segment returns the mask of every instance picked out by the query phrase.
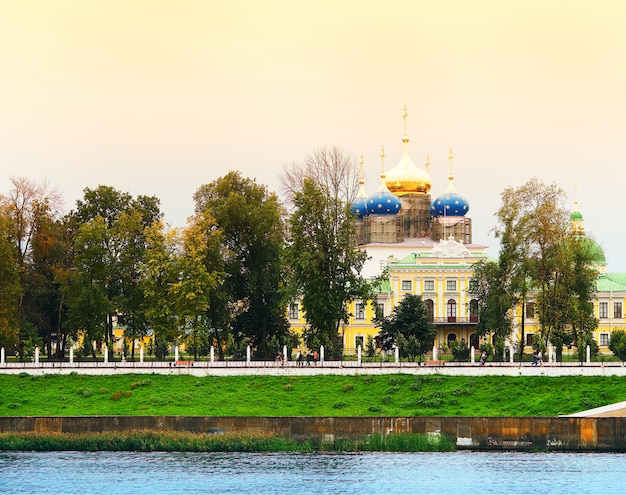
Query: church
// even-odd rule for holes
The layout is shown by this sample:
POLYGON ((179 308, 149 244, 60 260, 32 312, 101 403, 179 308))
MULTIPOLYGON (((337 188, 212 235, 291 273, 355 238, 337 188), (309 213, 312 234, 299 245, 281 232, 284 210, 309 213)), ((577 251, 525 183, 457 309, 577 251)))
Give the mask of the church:
MULTIPOLYGON (((377 315, 387 316, 406 294, 419 294, 427 305, 429 315, 437 331, 435 346, 442 348, 454 341, 461 341, 477 349, 482 342, 476 332, 478 317, 478 301, 468 292, 474 264, 489 259, 486 245, 474 244, 469 201, 458 192, 454 182, 452 149, 450 150, 448 185, 444 192, 433 199, 428 156, 424 168, 417 167, 410 156, 407 129, 407 113, 405 107, 404 118, 403 152, 399 163, 385 173, 384 148, 381 155, 382 171, 378 188, 373 194, 367 194, 363 178, 351 208, 357 220, 357 235, 356 248, 367 251, 368 257, 362 273, 367 278, 377 277, 386 270, 387 275, 373 306, 366 301, 355 301, 350 311, 352 317, 340 328, 346 354, 352 354, 358 346, 365 347, 368 336, 374 337, 379 333, 372 320, 377 315)), ((598 272, 595 310, 599 323, 595 338, 602 352, 607 352, 611 330, 625 328, 623 306, 626 295, 626 274, 610 274, 606 272, 605 256, 600 246, 585 234, 582 215, 576 204, 570 218, 576 234, 584 238, 595 258, 594 266, 598 272)), ((534 304, 531 300, 524 308, 516 308, 513 315, 513 332, 507 344, 517 348, 522 315, 524 310, 525 345, 530 346, 535 333, 539 332, 534 304)), ((290 305, 288 316, 292 329, 299 333, 307 325, 297 302, 290 305)))

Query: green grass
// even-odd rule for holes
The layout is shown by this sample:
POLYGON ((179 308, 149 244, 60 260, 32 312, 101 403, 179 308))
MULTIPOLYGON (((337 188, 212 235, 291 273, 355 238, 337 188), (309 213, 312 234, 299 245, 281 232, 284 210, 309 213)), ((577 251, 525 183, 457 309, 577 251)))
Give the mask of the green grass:
POLYGON ((19 375, 0 375, 0 416, 160 415, 243 416, 557 416, 626 400, 626 380, 619 377, 457 377, 438 375, 387 375, 283 377, 270 376, 206 377, 153 375, 135 375, 95 376, 75 374, 34 376, 23 373, 19 375))
POLYGON ((382 435, 378 434, 355 440, 341 440, 330 443, 315 443, 311 441, 297 442, 271 435, 230 433, 217 435, 212 435, 176 432, 132 431, 122 433, 118 432, 77 434, 57 433, 18 433, 0 432, 0 451, 133 451, 148 452, 155 451, 170 452, 174 451, 189 452, 306 452, 321 451, 344 452, 374 451, 381 452, 444 452, 453 451, 457 448, 454 443, 443 435, 401 434, 382 435))

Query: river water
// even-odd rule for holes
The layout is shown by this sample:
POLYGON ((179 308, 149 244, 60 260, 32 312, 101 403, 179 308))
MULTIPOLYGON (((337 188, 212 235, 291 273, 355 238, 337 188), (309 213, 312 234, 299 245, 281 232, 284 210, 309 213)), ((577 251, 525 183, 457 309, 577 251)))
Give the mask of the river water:
POLYGON ((110 495, 281 494, 307 495, 326 494, 465 494, 536 494, 541 495, 564 494, 626 494, 626 454, 522 453, 492 453, 461 451, 453 453, 378 453, 332 454, 320 453, 304 454, 184 453, 38 452, 0 453, 0 494, 110 495))

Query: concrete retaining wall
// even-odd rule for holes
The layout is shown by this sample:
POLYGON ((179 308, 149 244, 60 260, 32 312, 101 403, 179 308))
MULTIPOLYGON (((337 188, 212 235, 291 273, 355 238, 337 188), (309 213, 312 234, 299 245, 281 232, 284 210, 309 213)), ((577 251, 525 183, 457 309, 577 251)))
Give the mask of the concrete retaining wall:
POLYGON ((447 435, 461 449, 492 450, 608 451, 626 452, 626 417, 575 418, 571 417, 546 418, 542 417, 221 417, 177 416, 97 416, 93 417, 0 417, 0 431, 50 433, 121 432, 135 430, 178 431, 213 434, 237 432, 274 434, 288 439, 331 442, 337 439, 360 439, 369 434, 412 433, 447 435))

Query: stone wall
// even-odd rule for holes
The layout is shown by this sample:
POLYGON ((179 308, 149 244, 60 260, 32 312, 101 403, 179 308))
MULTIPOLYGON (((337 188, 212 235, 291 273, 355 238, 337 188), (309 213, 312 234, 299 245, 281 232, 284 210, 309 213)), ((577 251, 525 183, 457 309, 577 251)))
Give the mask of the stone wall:
POLYGON ((197 416, 96 416, 92 417, 0 417, 0 431, 50 433, 122 432, 135 430, 178 431, 212 434, 235 432, 274 434, 288 439, 331 442, 337 439, 361 439, 369 434, 414 433, 447 435, 461 449, 490 450, 612 451, 626 452, 626 417, 548 417, 297 417, 219 417, 197 416))

